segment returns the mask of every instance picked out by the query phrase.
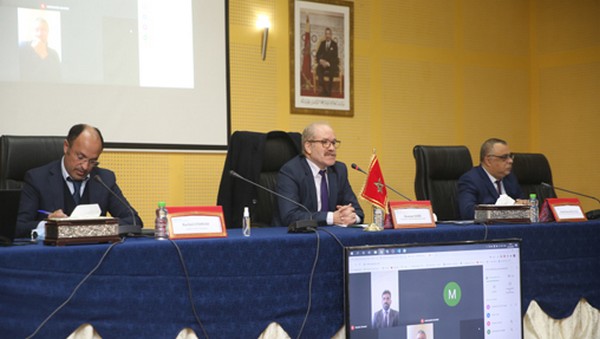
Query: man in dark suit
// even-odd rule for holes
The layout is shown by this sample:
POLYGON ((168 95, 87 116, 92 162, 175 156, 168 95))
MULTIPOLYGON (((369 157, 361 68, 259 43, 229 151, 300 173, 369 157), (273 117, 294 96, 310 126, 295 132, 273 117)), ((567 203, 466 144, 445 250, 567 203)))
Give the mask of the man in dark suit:
MULTIPOLYGON (((25 175, 22 191, 17 222, 17 237, 27 237, 32 229, 39 227, 44 228, 42 223, 45 218, 57 218, 68 217, 78 204, 86 204, 97 203, 100 207, 102 216, 108 212, 114 217, 119 218, 119 223, 132 225, 133 221, 130 209, 98 182, 92 179, 97 176, 118 196, 128 204, 116 182, 115 174, 110 170, 98 168, 98 159, 103 150, 104 144, 103 137, 98 129, 84 124, 78 124, 71 128, 63 146, 64 152, 62 159, 28 171, 25 175), (39 211, 48 211, 48 215, 39 211)), ((141 226, 142 222, 134 209, 136 224, 141 226)))
POLYGON ((474 218, 474 213, 475 205, 480 204, 494 204, 501 194, 505 194, 514 199, 520 200, 523 196, 520 186, 516 177, 511 173, 513 161, 513 156, 507 143, 500 139, 492 138, 487 140, 482 144, 480 152, 480 166, 475 167, 460 177, 458 183, 458 198, 460 215, 462 219, 469 220, 474 218))
POLYGON ((303 155, 296 156, 286 163, 280 170, 277 181, 277 192, 307 207, 312 213, 308 213, 305 209, 284 199, 278 198, 280 225, 288 225, 295 221, 311 219, 316 220, 319 225, 349 225, 361 222, 364 218, 364 214, 348 181, 347 167, 344 163, 336 161, 336 150, 340 143, 335 137, 334 130, 326 123, 313 123, 304 129, 302 136, 303 155))
POLYGON ((319 46, 316 57, 318 64, 317 69, 317 73, 322 96, 331 96, 331 91, 334 77, 338 76, 339 72, 339 67, 338 46, 336 42, 332 40, 332 31, 329 27, 325 29, 325 38, 319 46), (329 80, 325 83, 325 76, 329 80))
POLYGON ((388 289, 382 292, 382 309, 374 313, 372 321, 372 328, 382 328, 399 326, 400 322, 399 316, 399 312, 395 310, 391 309, 392 300, 391 299, 391 293, 388 289))

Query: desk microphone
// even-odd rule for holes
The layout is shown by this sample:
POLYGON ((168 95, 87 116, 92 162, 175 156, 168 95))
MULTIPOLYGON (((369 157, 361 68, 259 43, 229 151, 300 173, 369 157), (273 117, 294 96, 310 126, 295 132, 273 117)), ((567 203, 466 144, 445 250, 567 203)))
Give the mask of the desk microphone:
POLYGON ((317 227, 317 221, 312 219, 312 214, 308 208, 300 203, 295 201, 272 190, 246 178, 239 174, 233 170, 230 170, 229 173, 232 176, 242 180, 252 185, 260 188, 274 195, 294 204, 306 210, 310 217, 310 220, 299 220, 291 223, 288 227, 288 233, 303 233, 310 232, 314 231, 317 227))
MULTIPOLYGON (((541 182, 541 185, 545 187, 553 189, 562 191, 576 195, 588 198, 595 200, 600 204, 600 200, 596 197, 577 192, 576 192, 566 189, 554 186, 545 182, 541 182)), ((586 217, 589 219, 596 219, 600 218, 600 210, 594 210, 586 212, 586 217)))
MULTIPOLYGON (((390 190, 399 195, 408 201, 412 201, 411 199, 401 193, 389 186, 390 185, 385 184, 386 188, 390 189, 390 190)), ((357 165, 354 163, 352 163, 351 166, 354 169, 358 171, 364 173, 362 174, 368 175, 368 173, 366 172, 357 165)))
POLYGON ((132 218, 132 225, 119 225, 119 234, 141 233, 141 227, 136 224, 136 219, 135 215, 131 206, 111 189, 102 179, 99 175, 96 175, 92 178, 97 181, 122 203, 123 205, 127 207, 131 214, 132 218))

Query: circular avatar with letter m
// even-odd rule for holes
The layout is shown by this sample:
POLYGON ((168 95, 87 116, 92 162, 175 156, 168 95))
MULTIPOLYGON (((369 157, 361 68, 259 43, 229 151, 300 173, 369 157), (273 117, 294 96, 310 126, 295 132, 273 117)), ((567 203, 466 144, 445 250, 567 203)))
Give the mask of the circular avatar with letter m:
POLYGON ((461 299, 462 293, 460 285, 457 283, 453 281, 449 282, 448 282, 444 288, 443 294, 444 300, 447 305, 451 307, 458 305, 461 299))

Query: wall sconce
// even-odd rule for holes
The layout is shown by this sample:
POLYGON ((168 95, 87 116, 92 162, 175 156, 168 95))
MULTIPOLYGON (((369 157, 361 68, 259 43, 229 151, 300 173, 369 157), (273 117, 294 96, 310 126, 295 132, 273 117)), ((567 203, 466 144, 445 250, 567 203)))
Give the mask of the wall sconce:
POLYGON ((261 53, 263 62, 264 61, 266 57, 267 45, 268 39, 268 35, 270 24, 268 17, 265 15, 260 15, 257 21, 257 27, 263 30, 262 44, 261 53))

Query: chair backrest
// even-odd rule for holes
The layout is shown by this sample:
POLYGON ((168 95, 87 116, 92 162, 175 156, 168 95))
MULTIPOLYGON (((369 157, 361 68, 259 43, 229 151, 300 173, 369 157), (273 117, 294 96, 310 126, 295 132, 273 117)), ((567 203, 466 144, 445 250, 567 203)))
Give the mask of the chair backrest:
POLYGON ((530 193, 535 193, 540 203, 544 202, 546 198, 557 198, 554 188, 543 186, 542 182, 553 185, 552 175, 549 163, 547 159, 543 154, 537 153, 514 153, 513 167, 512 171, 516 176, 524 194, 528 197, 530 193))
POLYGON ((473 167, 472 159, 468 148, 464 146, 430 146, 418 145, 413 148, 413 153, 416 163, 415 194, 418 200, 430 200, 434 213, 436 213, 438 220, 455 220, 460 219, 458 206, 457 187, 458 178, 473 167))
POLYGON ((271 226, 274 217, 278 211, 277 200, 273 195, 242 180, 231 176, 229 171, 233 170, 248 179, 275 191, 278 172, 282 165, 292 158, 300 153, 300 144, 301 134, 296 132, 273 131, 266 133, 243 131, 236 131, 231 135, 228 152, 225 162, 217 199, 217 204, 223 207, 227 228, 237 228, 241 227, 242 212, 244 207, 249 207, 253 226, 260 227, 271 226))
MULTIPOLYGON (((259 183, 264 186, 276 192, 277 179, 280 168, 291 159, 299 154, 299 149, 285 132, 274 131, 267 134, 263 156, 263 162, 259 178, 259 183)), ((277 197, 263 190, 257 190, 258 201, 254 211, 253 223, 257 223, 260 225, 270 225, 278 213, 278 206, 277 197)))
POLYGON ((66 137, 52 136, 18 136, 4 135, 0 137, 0 189, 17 189, 22 187, 25 173, 29 170, 46 164, 54 160, 60 159, 63 154, 63 143, 66 137))

